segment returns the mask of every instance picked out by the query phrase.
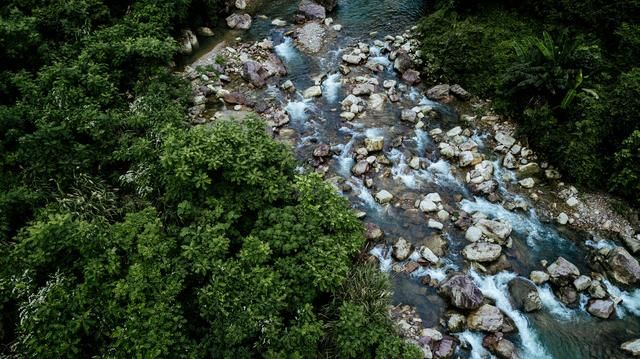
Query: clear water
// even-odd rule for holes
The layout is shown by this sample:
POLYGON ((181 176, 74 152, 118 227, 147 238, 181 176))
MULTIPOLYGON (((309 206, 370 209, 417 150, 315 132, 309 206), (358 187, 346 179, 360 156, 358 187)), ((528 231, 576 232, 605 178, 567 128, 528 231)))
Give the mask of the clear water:
MULTIPOLYGON (((586 260, 587 246, 599 248, 612 245, 609 241, 588 241, 579 233, 566 232, 539 218, 534 209, 528 212, 511 212, 501 206, 471 195, 464 182, 462 174, 440 157, 428 131, 437 127, 447 130, 460 123, 456 109, 427 99, 421 87, 411 88, 403 94, 399 105, 386 105, 383 112, 369 111, 366 116, 348 123, 339 118, 339 102, 346 96, 342 77, 337 71, 343 49, 360 41, 369 43, 388 34, 396 35, 413 26, 427 11, 427 2, 419 0, 340 0, 337 10, 329 14, 343 29, 321 54, 309 55, 299 51, 291 37, 285 34, 293 27, 276 28, 271 25, 272 19, 281 18, 290 23, 298 2, 289 0, 260 1, 249 12, 254 15, 265 15, 267 20, 254 16, 253 26, 248 32, 230 31, 221 25, 214 28, 216 36, 202 43, 201 49, 189 60, 204 59, 212 49, 237 42, 270 38, 275 44, 275 51, 285 64, 297 89, 303 90, 313 84, 312 78, 325 73, 322 98, 305 101, 299 93, 288 97, 278 93, 278 87, 270 87, 273 97, 278 98, 291 117, 290 126, 300 133, 294 151, 302 164, 306 163, 316 143, 328 143, 340 150, 329 162, 330 170, 326 177, 342 176, 353 190, 345 194, 355 208, 366 211, 368 221, 377 223, 385 231, 385 240, 370 252, 379 259, 382 271, 389 272, 394 286, 394 302, 415 306, 427 327, 437 327, 446 310, 446 304, 433 288, 422 284, 421 279, 426 276, 441 281, 450 270, 470 271, 459 253, 466 244, 463 232, 448 225, 442 234, 450 246, 440 268, 422 268, 411 274, 394 273, 390 244, 400 236, 417 245, 438 232, 426 226, 426 217, 422 214, 416 215, 395 206, 380 206, 373 197, 377 190, 386 189, 396 197, 412 195, 417 198, 431 192, 438 192, 446 203, 469 212, 480 211, 489 217, 507 220, 513 227, 513 248, 505 251, 512 266, 511 271, 490 275, 469 272, 481 289, 516 325, 518 332, 508 336, 518 347, 521 358, 581 359, 586 358, 625 358, 618 348, 621 342, 640 336, 640 290, 624 290, 607 283, 610 290, 623 299, 615 319, 599 320, 586 313, 583 302, 578 308, 570 308, 560 303, 547 285, 539 287, 544 309, 534 313, 522 313, 512 308, 508 300, 507 281, 517 275, 528 276, 531 270, 541 270, 540 260, 554 261, 558 256, 563 256, 577 265, 584 274, 591 271, 586 260), (383 136, 387 144, 398 136, 404 137, 404 144, 397 149, 385 148, 385 154, 392 163, 389 177, 374 175, 374 189, 367 188, 361 179, 350 176, 354 153, 366 136, 383 136), (439 120, 429 120, 426 128, 418 130, 399 121, 400 110, 419 105, 430 106, 441 114, 439 120), (407 165, 412 156, 419 156, 426 165, 424 169, 414 170, 407 165), (453 199, 456 194, 464 197, 459 207, 453 199)), ((467 331, 455 335, 467 345, 455 355, 468 358, 492 358, 481 345, 483 334, 467 331)), ((519 198, 508 178, 513 174, 496 160, 494 174, 504 198, 519 198)), ((372 59, 388 68, 377 76, 380 83, 387 79, 399 80, 390 67, 390 61, 376 48, 372 48, 372 59)), ((480 150, 495 158, 490 149, 485 147, 486 133, 473 133, 480 150)))

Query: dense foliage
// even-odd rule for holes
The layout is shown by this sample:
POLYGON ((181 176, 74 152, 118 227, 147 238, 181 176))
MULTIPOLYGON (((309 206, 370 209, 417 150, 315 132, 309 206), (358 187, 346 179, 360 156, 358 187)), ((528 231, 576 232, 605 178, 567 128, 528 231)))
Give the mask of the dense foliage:
POLYGON ((5 1, 0 9, 0 168, 4 176, 0 177, 0 354, 18 358, 245 357, 295 358, 320 357, 418 357, 417 349, 399 339, 386 311, 389 300, 388 280, 375 269, 354 264, 354 258, 363 245, 362 227, 341 197, 317 176, 295 176, 293 157, 287 147, 270 139, 261 121, 219 122, 212 126, 192 127, 186 123, 187 86, 168 69, 178 46, 173 38, 187 19, 204 22, 216 15, 223 3, 217 0, 156 2, 145 0, 122 2, 93 0, 63 1, 5 1))
POLYGON ((437 1, 435 10, 420 23, 420 30, 422 35, 425 72, 435 80, 460 83, 478 95, 493 97, 495 109, 514 118, 521 124, 519 130, 535 148, 580 184, 593 188, 605 188, 627 199, 633 204, 640 205, 637 191, 640 186, 637 161, 638 155, 637 133, 640 129, 637 109, 640 92, 640 79, 637 59, 640 54, 640 1, 511 1, 501 0, 477 2, 462 0, 437 1))

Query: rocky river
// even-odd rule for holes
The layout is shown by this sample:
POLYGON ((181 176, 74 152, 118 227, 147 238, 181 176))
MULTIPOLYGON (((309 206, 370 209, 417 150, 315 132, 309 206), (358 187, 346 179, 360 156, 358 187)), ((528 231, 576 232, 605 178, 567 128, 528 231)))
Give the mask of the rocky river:
POLYGON ((430 83, 421 79, 415 23, 428 11, 422 0, 350 0, 324 1, 322 6, 309 2, 276 0, 257 3, 238 1, 236 12, 217 27, 185 33, 183 49, 190 54, 182 71, 192 82, 195 96, 190 111, 194 124, 204 125, 223 117, 242 118, 253 111, 265 119, 274 138, 291 145, 298 159, 300 172, 315 171, 323 174, 350 203, 363 219, 368 245, 362 256, 390 274, 394 287, 394 307, 389 309, 404 337, 422 347, 425 357, 498 358, 625 358, 640 352, 640 268, 636 258, 640 250, 640 239, 629 223, 617 216, 593 194, 581 193, 516 137, 514 124, 491 112, 490 101, 475 98, 458 85, 430 83))

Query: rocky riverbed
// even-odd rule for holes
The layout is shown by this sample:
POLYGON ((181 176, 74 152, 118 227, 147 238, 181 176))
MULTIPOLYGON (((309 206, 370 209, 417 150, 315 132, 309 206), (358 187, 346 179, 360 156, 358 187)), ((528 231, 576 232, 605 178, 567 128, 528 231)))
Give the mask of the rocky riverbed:
POLYGON ((265 14, 246 14, 244 8, 226 22, 230 36, 218 39, 182 73, 192 82, 194 104, 189 111, 194 125, 204 125, 228 117, 240 120, 253 112, 264 118, 273 137, 290 145, 300 161, 300 170, 321 172, 351 202, 357 214, 363 218, 367 247, 362 256, 390 274, 395 287, 395 306, 389 310, 406 339, 421 347, 426 358, 470 357, 529 358, 622 358, 640 351, 640 266, 637 260, 640 244, 639 230, 613 211, 603 195, 581 193, 516 137, 514 123, 491 112, 491 102, 475 98, 459 85, 426 83, 419 75, 419 40, 410 24, 421 15, 422 2, 394 0, 392 7, 356 0, 317 4, 306 0, 293 4, 277 1, 265 6, 265 14), (382 17, 386 26, 378 26, 370 18, 382 17))

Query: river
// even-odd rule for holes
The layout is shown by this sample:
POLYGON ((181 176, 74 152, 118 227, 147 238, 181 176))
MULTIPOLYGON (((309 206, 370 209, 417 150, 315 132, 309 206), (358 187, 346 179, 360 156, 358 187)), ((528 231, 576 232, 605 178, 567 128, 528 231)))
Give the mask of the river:
MULTIPOLYGON (((293 26, 278 28, 270 24, 273 19, 279 18, 291 23, 298 2, 284 0, 262 1, 259 11, 248 9, 254 16, 253 26, 247 31, 228 30, 221 26, 214 29, 216 36, 204 42, 190 60, 201 58, 223 40, 232 45, 237 41, 251 41, 269 38, 274 42, 277 55, 282 59, 289 73, 282 81, 290 78, 298 90, 297 94, 288 96, 277 90, 263 93, 281 104, 291 118, 290 126, 298 133, 294 151, 302 167, 312 170, 308 164, 314 148, 321 143, 328 143, 341 151, 328 162, 327 178, 341 176, 352 190, 344 193, 356 209, 366 212, 365 221, 377 223, 385 233, 385 239, 373 252, 381 258, 381 270, 389 271, 394 287, 394 302, 415 306, 425 325, 447 332, 441 325, 441 319, 447 310, 446 302, 438 295, 435 288, 422 284, 421 277, 443 278, 447 269, 467 272, 486 297, 491 299, 514 322, 517 332, 506 336, 517 345, 521 358, 556 358, 560 359, 607 358, 624 358, 625 354, 619 349, 620 343, 640 336, 640 289, 624 291, 609 283, 609 289, 623 298, 613 318, 606 320, 594 318, 585 309, 586 296, 581 293, 580 306, 570 308, 561 303, 546 284, 538 287, 544 308, 536 312, 526 313, 514 309, 510 302, 506 283, 516 275, 527 277, 532 270, 541 270, 540 260, 552 262, 559 256, 567 258, 586 274, 590 273, 584 234, 557 227, 554 222, 539 218, 534 203, 522 194, 515 181, 501 175, 510 171, 503 168, 492 148, 483 146, 484 133, 476 133, 474 137, 480 149, 495 165, 494 175, 503 198, 523 200, 531 208, 526 211, 509 211, 502 206, 471 194, 461 172, 441 157, 429 131, 436 128, 447 130, 459 124, 464 126, 458 115, 467 108, 455 106, 451 107, 427 99, 424 92, 432 83, 406 89, 398 103, 386 102, 382 111, 369 111, 365 117, 349 122, 340 117, 340 103, 348 94, 343 87, 343 76, 338 70, 344 49, 361 41, 370 43, 387 35, 396 35, 415 25, 427 11, 426 2, 419 0, 340 0, 337 9, 328 15, 344 27, 320 54, 310 55, 298 50, 287 33, 293 26), (511 223, 513 246, 505 250, 511 268, 494 274, 479 274, 468 265, 460 253, 467 243, 464 231, 447 224, 442 232, 428 227, 426 216, 408 210, 402 205, 381 205, 374 199, 375 191, 364 185, 362 180, 351 175, 354 152, 364 138, 372 135, 385 137, 385 155, 391 162, 389 175, 372 174, 374 184, 371 188, 388 190, 397 198, 413 199, 431 192, 439 193, 444 203, 470 213, 481 212, 489 218, 502 219, 511 223), (439 234, 449 244, 441 268, 420 269, 410 274, 394 271, 388 255, 392 243, 400 236, 416 244, 439 234), (440 114, 438 118, 429 120, 424 129, 417 129, 399 121, 401 109, 418 105, 430 106, 440 114), (327 73, 322 83, 323 96, 316 99, 303 99, 301 91, 313 85, 312 77, 327 73), (415 171, 408 167, 408 160, 417 155, 427 165, 415 171), (387 144, 399 137, 405 138, 401 146, 393 148, 387 144)), ((472 349, 458 349, 457 356, 473 358, 491 357, 480 347, 481 335, 468 332, 455 334, 472 349)), ((374 46, 371 58, 384 66, 384 70, 374 75, 381 85, 384 80, 400 81, 386 55, 378 55, 374 46)))

